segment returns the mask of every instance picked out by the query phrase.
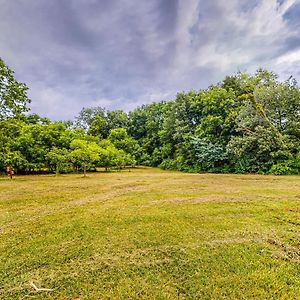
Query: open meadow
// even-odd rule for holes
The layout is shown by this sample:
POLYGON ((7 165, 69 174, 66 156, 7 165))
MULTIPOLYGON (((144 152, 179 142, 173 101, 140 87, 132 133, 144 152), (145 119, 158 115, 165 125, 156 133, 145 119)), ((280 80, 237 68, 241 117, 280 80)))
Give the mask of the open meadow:
POLYGON ((18 176, 11 180, 0 176, 0 299, 230 299, 300 299, 300 176, 233 175, 213 174, 190 174, 147 168, 137 168, 130 171, 89 173, 85 179, 81 174, 61 175, 18 176), (32 281, 39 288, 49 288, 53 291, 36 291, 31 285, 32 281))

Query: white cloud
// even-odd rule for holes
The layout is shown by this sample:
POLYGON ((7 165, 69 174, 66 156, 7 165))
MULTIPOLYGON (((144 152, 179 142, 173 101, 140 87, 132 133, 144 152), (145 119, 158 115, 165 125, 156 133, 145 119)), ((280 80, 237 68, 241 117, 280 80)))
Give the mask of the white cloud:
POLYGON ((281 64, 291 64, 295 63, 300 62, 300 49, 298 49, 296 50, 286 54, 282 55, 276 59, 276 64, 280 65, 281 64))
POLYGON ((262 66, 279 73, 284 78, 292 74, 300 78, 299 28, 286 17, 296 6, 300 0, 253 0, 210 0, 155 0, 149 1, 115 0, 105 1, 89 0, 51 1, 43 0, 39 1, 31 0, 21 2, 17 5, 14 1, 2 0, 3 4, 0 14, 0 52, 2 57, 16 72, 16 77, 29 85, 33 111, 54 119, 71 118, 79 112, 82 107, 97 106, 104 106, 109 109, 119 109, 130 110, 141 104, 162 100, 172 99, 179 92, 193 89, 197 90, 222 80, 224 76, 240 70, 251 72, 262 66))
POLYGON ((299 79, 300 71, 300 49, 296 49, 298 50, 292 51, 282 55, 275 59, 273 69, 280 74, 281 79, 284 80, 288 79, 291 75, 299 79))
POLYGON ((37 113, 43 116, 46 116, 54 120, 58 120, 73 119, 76 114, 80 111, 83 105, 80 101, 72 96, 72 94, 68 94, 57 87, 46 87, 42 84, 38 84, 35 89, 29 89, 28 96, 33 100, 30 106, 31 108, 31 113, 37 113))
POLYGON ((199 67, 207 67, 216 68, 223 73, 235 71, 239 68, 257 68, 263 65, 271 67, 277 61, 273 57, 283 46, 285 39, 290 38, 296 38, 300 33, 291 31, 284 17, 284 15, 291 6, 295 4, 296 0, 286 0, 280 5, 276 0, 260 1, 256 6, 243 11, 242 7, 245 1, 222 1, 224 0, 213 1, 210 6, 206 6, 204 1, 187 0, 182 0, 179 9, 179 14, 177 26, 177 56, 174 64, 174 68, 179 68, 178 72, 189 72, 194 66, 199 67), (190 32, 193 27, 195 32, 190 32), (204 4, 204 11, 201 10, 204 4), (193 43, 196 39, 198 42, 193 43))

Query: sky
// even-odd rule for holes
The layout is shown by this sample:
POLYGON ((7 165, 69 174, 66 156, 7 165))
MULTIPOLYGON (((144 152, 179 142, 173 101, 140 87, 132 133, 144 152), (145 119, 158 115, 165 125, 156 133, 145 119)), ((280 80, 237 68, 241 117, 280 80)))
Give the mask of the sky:
POLYGON ((221 81, 225 76, 241 71, 253 73, 260 67, 267 68, 279 74, 281 79, 286 80, 292 74, 300 83, 300 0, 118 0, 0 0, 0 56, 10 68, 15 71, 15 77, 29 87, 29 96, 32 100, 31 111, 54 120, 62 120, 73 119, 83 107, 100 106, 110 110, 121 109, 129 111, 141 105, 157 101, 174 99, 178 92, 201 89, 221 81))

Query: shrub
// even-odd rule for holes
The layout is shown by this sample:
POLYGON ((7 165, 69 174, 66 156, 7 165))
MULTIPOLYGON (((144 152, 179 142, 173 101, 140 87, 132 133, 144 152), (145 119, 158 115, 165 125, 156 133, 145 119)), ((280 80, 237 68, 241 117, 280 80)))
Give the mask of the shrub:
POLYGON ((272 166, 269 172, 270 174, 277 175, 287 175, 293 173, 291 168, 285 164, 281 163, 277 164, 276 164, 272 166))
POLYGON ((161 169, 166 170, 174 170, 178 169, 177 166, 177 162, 175 160, 169 159, 165 159, 159 166, 161 169))

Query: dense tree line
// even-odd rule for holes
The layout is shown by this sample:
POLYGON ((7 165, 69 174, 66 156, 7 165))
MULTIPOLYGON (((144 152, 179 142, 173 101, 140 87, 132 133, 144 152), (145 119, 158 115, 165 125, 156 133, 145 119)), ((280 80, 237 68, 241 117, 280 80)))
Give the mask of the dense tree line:
POLYGON ((49 171, 59 173, 83 170, 85 174, 87 170, 94 170, 98 167, 103 167, 107 169, 113 167, 121 168, 127 165, 135 165, 136 162, 132 153, 138 145, 136 141, 128 136, 125 129, 119 128, 111 130, 107 139, 102 139, 86 134, 83 129, 74 127, 70 129, 68 124, 60 122, 51 122, 36 115, 28 115, 30 116, 15 117, 0 121, 0 152, 1 150, 0 165, 3 170, 7 166, 12 166, 18 173, 41 172, 49 171))
POLYGON ((300 172, 300 91, 293 77, 282 83, 276 74, 260 69, 253 75, 241 73, 226 77, 223 81, 204 90, 179 93, 174 101, 164 101, 141 106, 128 113, 120 110, 110 111, 100 107, 83 108, 74 122, 52 122, 48 119, 26 113, 28 109, 27 87, 14 79, 13 73, 0 59, 0 169, 10 164, 16 171, 23 172, 45 170, 53 172, 67 172, 77 170, 94 170, 98 167, 111 168, 137 164, 193 172, 207 171, 216 172, 291 174, 300 172))

